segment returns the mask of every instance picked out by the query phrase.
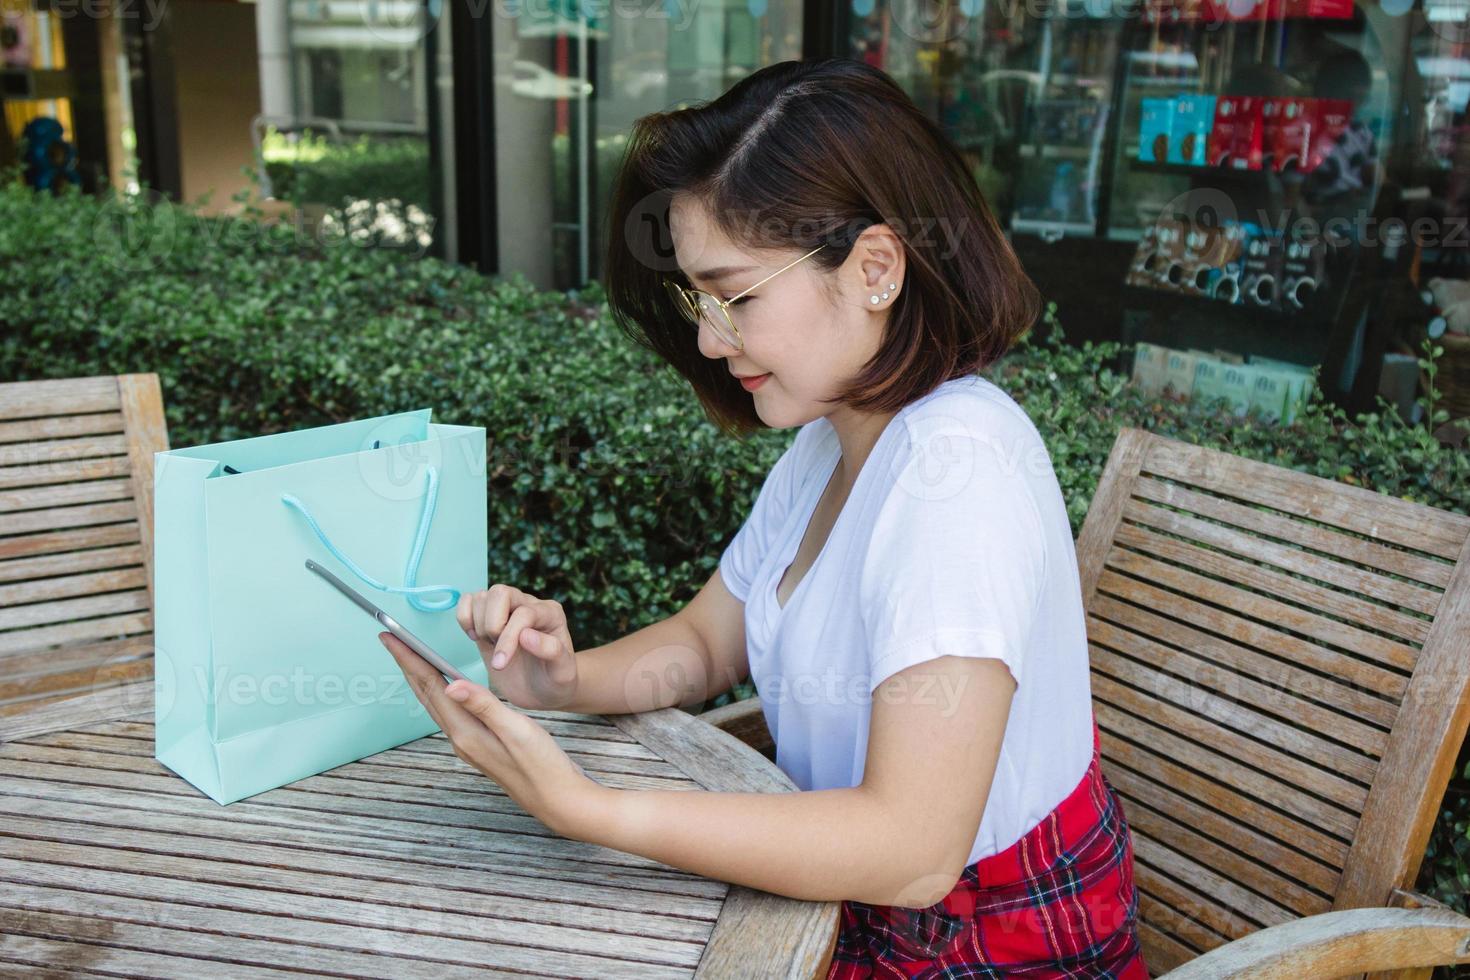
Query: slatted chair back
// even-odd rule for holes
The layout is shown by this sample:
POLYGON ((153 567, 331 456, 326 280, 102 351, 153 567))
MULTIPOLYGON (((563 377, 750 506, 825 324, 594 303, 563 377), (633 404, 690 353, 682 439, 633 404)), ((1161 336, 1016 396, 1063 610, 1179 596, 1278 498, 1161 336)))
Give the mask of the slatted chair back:
POLYGON ((1267 926, 1326 911, 1393 904, 1395 890, 1412 888, 1470 716, 1470 517, 1127 428, 1114 445, 1077 544, 1090 646, 1093 701, 1101 733, 1104 773, 1121 796, 1133 832, 1142 942, 1151 972, 1163 973, 1215 947, 1267 926))
POLYGON ((0 384, 0 715, 15 714, 61 698, 152 675, 152 629, 153 453, 169 449, 158 378, 155 374, 122 375, 0 384))

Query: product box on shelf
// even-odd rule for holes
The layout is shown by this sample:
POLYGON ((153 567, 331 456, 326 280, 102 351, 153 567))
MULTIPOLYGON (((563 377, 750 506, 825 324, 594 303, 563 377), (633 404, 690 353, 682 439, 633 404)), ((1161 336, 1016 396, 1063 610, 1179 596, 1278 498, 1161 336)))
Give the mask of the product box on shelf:
POLYGON ((1242 282, 1246 252, 1250 242, 1259 232, 1259 227, 1252 222, 1227 222, 1222 228, 1216 242, 1218 251, 1210 257, 1208 264, 1218 271, 1218 275, 1211 275, 1208 287, 1203 291, 1211 298, 1228 303, 1242 302, 1242 282))
POLYGON ((1291 387, 1291 378, 1284 373, 1249 365, 1251 377, 1251 390, 1249 405, 1258 409, 1263 417, 1279 420, 1284 416, 1291 387))
POLYGON ((1281 286, 1284 256, 1284 244, 1282 235, 1266 232, 1252 236, 1246 247, 1241 280, 1241 301, 1246 304, 1276 310, 1281 309, 1281 286))
POLYGON ((1214 95, 1181 95, 1174 100, 1168 147, 1168 162, 1199 166, 1205 165, 1208 139, 1213 128, 1216 100, 1214 95))
POLYGON ((1163 377, 1165 389, 1172 389, 1173 393, 1188 398, 1192 394, 1195 369, 1198 358, 1195 354, 1185 351, 1169 349, 1165 354, 1163 377))
POLYGON ((1339 99, 1315 99, 1309 156, 1302 169, 1314 171, 1333 150, 1342 134, 1350 127, 1355 107, 1351 100, 1339 99))
POLYGON ((1174 99, 1165 98, 1143 98, 1141 102, 1142 117, 1140 127, 1139 160, 1143 162, 1162 163, 1168 159, 1172 121, 1175 105, 1174 99))
POLYGON ((1203 297, 1232 299, 1239 284, 1239 267, 1244 240, 1244 232, 1236 222, 1227 222, 1219 228, 1193 228, 1187 243, 1198 250, 1198 257, 1193 256, 1187 290, 1203 297), (1230 295, 1219 294, 1226 277, 1230 276, 1233 285, 1227 285, 1225 292, 1230 295))
POLYGON ((1220 96, 1217 100, 1212 128, 1208 139, 1207 158, 1208 165, 1240 169, 1261 170, 1263 165, 1263 139, 1264 131, 1262 113, 1264 98, 1257 96, 1220 96))
POLYGON ((1226 397, 1224 388, 1222 375, 1229 362, 1214 358, 1197 358, 1195 375, 1193 383, 1191 401, 1202 406, 1217 398, 1226 397))
POLYGON ((1161 227, 1156 247, 1157 258, 1154 267, 1156 275, 1154 286, 1169 291, 1182 291, 1185 287, 1187 256, 1190 250, 1188 240, 1192 227, 1191 223, 1178 219, 1170 219, 1161 227))
POLYGON ((1141 342, 1136 345, 1131 380, 1134 385, 1146 394, 1157 394, 1162 390, 1164 381, 1163 372, 1167 349, 1157 345, 1141 342))
POLYGON ((1310 19, 1351 19, 1354 12, 1353 0, 1284 0, 1282 10, 1283 16, 1310 19))
MULTIPOLYGON (((1192 4, 1199 9, 1195 19, 1239 21, 1279 20, 1285 18, 1320 19, 1350 19, 1353 15, 1353 0, 1199 0, 1192 4)), ((1190 5, 1190 0, 1149 0, 1163 7, 1190 5)), ((1154 16, 1151 20, 1160 20, 1165 18, 1154 16)))
POLYGON ((1225 19, 1222 7, 1224 0, 1144 0, 1141 10, 1143 20, 1148 23, 1169 23, 1203 21, 1217 21, 1225 19))
POLYGON ((1317 126, 1317 106, 1322 100, 1311 98, 1283 98, 1270 100, 1269 110, 1275 108, 1275 119, 1267 123, 1266 130, 1270 167, 1279 172, 1290 168, 1302 171, 1314 169, 1317 162, 1313 158, 1313 136, 1317 126))
POLYGON ((1314 296, 1323 288, 1325 275, 1326 247, 1323 241, 1300 241, 1288 239, 1285 246, 1282 263, 1281 305, 1283 309, 1292 310, 1304 309, 1311 304, 1314 296))
POLYGON ((1147 230, 1140 241, 1125 279, 1126 284, 1172 290, 1178 286, 1168 280, 1169 272, 1179 261, 1185 249, 1184 238, 1187 232, 1187 225, 1178 219, 1161 217, 1147 230))
POLYGON ((1203 406, 1216 399, 1226 399, 1234 413, 1244 415, 1250 404, 1252 378, 1249 365, 1225 362, 1217 359, 1203 359, 1197 362, 1195 381, 1191 401, 1196 404, 1203 406))
POLYGON ((1263 163, 1265 167, 1277 171, 1285 170, 1289 165, 1301 170, 1310 154, 1310 137, 1312 124, 1311 99, 1288 97, 1269 97, 1263 100, 1262 111, 1263 133, 1263 163))
POLYGON ((1158 232, 1158 225, 1146 228, 1135 249, 1134 255, 1125 274, 1124 282, 1128 285, 1139 286, 1151 285, 1153 264, 1156 260, 1156 252, 1158 232))
POLYGON ((1227 351, 1220 348, 1216 348, 1210 351, 1194 351, 1199 355, 1216 360, 1222 363, 1242 364, 1246 362, 1243 355, 1232 351, 1227 351))
POLYGON ((1274 372, 1287 378, 1288 390, 1280 419, 1286 423, 1291 423, 1310 398, 1311 394, 1315 387, 1315 374, 1311 367, 1295 363, 1252 355, 1249 366, 1258 371, 1274 372))
POLYGON ((1209 296, 1220 273, 1214 258, 1221 253, 1220 239, 1224 233, 1223 229, 1202 225, 1191 225, 1185 236, 1185 249, 1179 264, 1179 287, 1181 291, 1197 295, 1209 296))
POLYGON ((1156 261, 1156 252, 1158 232, 1158 226, 1154 225, 1145 229, 1135 249, 1134 255, 1125 274, 1124 284, 1136 286, 1152 286, 1153 265, 1156 261))
POLYGON ((1253 406, 1263 418, 1286 423, 1292 422, 1309 397, 1313 384, 1313 370, 1307 366, 1252 355, 1246 364, 1238 353, 1217 349, 1208 351, 1195 348, 1179 350, 1148 343, 1138 343, 1136 347, 1131 383, 1150 395, 1171 391, 1202 407, 1218 399, 1224 399, 1233 413, 1244 416, 1253 406))
POLYGON ((1315 170, 1351 120, 1353 106, 1349 100, 1310 98, 1277 98, 1266 100, 1264 110, 1266 155, 1272 168, 1278 172, 1290 168, 1305 171, 1315 170))

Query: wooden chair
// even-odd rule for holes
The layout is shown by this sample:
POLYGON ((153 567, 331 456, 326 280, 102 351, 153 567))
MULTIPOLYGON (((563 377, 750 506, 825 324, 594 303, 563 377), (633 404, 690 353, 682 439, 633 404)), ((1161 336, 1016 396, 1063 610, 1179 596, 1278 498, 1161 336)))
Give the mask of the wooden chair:
MULTIPOLYGON (((1105 776, 1120 795, 1133 833, 1140 937, 1151 973, 1172 977, 1330 977, 1393 969, 1399 978, 1429 978, 1430 966, 1470 962, 1470 919, 1411 891, 1470 718, 1470 517, 1126 428, 1116 440, 1077 544, 1090 647, 1093 701, 1102 737, 1105 776)), ((751 698, 704 715, 764 751, 771 747, 757 700, 751 698)))
POLYGON ((122 375, 0 384, 0 715, 14 714, 82 693, 152 676, 153 453, 169 449, 158 378, 155 374, 122 375))

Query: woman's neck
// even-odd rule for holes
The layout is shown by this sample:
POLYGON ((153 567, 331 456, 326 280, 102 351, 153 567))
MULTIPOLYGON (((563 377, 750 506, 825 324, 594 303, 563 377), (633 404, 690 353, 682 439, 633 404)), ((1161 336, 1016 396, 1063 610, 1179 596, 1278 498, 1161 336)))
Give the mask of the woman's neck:
POLYGON ((865 461, 896 411, 879 414, 859 414, 844 405, 825 416, 837 434, 841 455, 834 477, 839 485, 850 488, 865 461))

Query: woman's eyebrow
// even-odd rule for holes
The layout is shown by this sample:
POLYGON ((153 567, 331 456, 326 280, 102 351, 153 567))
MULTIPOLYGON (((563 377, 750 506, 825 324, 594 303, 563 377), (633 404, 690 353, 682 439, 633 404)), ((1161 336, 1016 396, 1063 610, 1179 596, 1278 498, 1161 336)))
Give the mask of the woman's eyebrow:
POLYGON ((692 277, 706 282, 714 282, 736 274, 755 270, 755 266, 723 266, 707 269, 693 275, 692 277))

